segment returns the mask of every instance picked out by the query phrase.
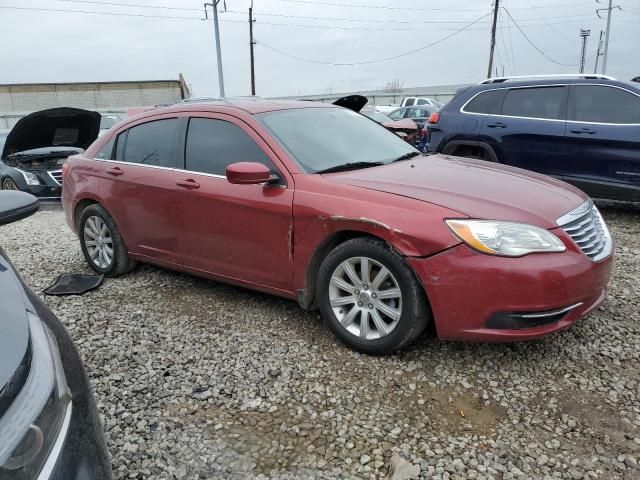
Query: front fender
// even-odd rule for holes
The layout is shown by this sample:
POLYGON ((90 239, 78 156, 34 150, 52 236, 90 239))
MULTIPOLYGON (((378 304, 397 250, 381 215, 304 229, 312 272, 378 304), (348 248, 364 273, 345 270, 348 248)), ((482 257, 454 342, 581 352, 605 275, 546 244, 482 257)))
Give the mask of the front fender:
POLYGON ((297 290, 306 289, 309 269, 314 269, 323 258, 317 259, 318 251, 325 255, 325 247, 329 244, 329 251, 336 244, 330 240, 334 238, 352 238, 361 234, 380 238, 402 255, 408 257, 423 257, 430 256, 460 243, 444 224, 444 217, 460 217, 459 213, 440 206, 392 194, 324 181, 316 176, 307 176, 303 179, 297 176, 294 204, 294 233, 293 237, 294 265, 294 284, 297 290), (321 182, 323 188, 317 188, 321 182))

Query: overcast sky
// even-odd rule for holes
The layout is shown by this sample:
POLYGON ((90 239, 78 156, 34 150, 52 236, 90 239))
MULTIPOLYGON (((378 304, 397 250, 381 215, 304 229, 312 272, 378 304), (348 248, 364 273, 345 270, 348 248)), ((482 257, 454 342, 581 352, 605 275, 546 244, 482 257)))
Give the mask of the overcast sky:
MULTIPOLYGON (((491 0, 450 0, 444 1, 392 0, 254 0, 257 95, 268 96, 357 91, 381 88, 388 80, 399 79, 406 87, 477 82, 486 76, 490 35, 490 16, 434 46, 392 60, 348 66, 323 65, 287 57, 271 49, 316 62, 347 63, 368 62, 396 56, 424 47, 452 34, 491 11, 491 0)), ((213 23, 203 21, 202 2, 195 0, 0 0, 0 37, 1 42, 0 83, 24 83, 174 79, 182 72, 196 96, 218 96, 213 23), (99 14, 62 11, 27 10, 31 8, 104 12, 99 14), (110 15, 106 12, 145 16, 110 15)), ((500 73, 513 74, 576 73, 580 50, 579 28, 591 29, 587 53, 586 71, 593 72, 599 33, 607 24, 596 16, 595 9, 603 6, 594 0, 501 0, 507 11, 501 11, 497 42, 496 64, 500 73), (508 11, 539 51, 531 45, 508 17, 508 11)), ((250 91, 247 9, 251 0, 225 0, 228 11, 220 14, 222 51, 227 95, 248 95, 250 91)), ((613 13, 607 74, 627 80, 640 74, 640 0, 615 0, 624 9, 613 13)))

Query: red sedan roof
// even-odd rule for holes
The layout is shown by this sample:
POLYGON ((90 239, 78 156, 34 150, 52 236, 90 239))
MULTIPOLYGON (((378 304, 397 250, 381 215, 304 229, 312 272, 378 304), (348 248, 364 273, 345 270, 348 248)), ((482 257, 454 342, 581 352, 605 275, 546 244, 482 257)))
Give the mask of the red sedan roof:
POLYGON ((271 100, 253 97, 240 97, 236 98, 214 99, 209 100, 205 99, 201 101, 196 100, 184 102, 169 106, 156 108, 150 110, 144 113, 163 113, 191 111, 222 111, 230 109, 239 109, 250 114, 257 114, 274 111, 307 108, 318 108, 335 107, 334 105, 319 102, 303 101, 277 100, 271 100))

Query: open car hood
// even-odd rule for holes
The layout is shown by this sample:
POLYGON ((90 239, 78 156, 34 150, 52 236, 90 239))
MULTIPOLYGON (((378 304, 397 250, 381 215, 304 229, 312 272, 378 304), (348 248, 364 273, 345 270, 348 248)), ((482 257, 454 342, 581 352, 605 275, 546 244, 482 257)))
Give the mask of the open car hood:
POLYGON ((335 105, 342 107, 358 112, 368 103, 368 99, 361 95, 350 95, 341 98, 332 103, 335 105))
POLYGON ((101 115, 97 112, 67 107, 61 107, 35 112, 20 119, 15 125, 8 135, 0 158, 4 160, 8 156, 14 153, 38 148, 55 146, 74 147, 85 149, 98 137, 100 126, 101 115))

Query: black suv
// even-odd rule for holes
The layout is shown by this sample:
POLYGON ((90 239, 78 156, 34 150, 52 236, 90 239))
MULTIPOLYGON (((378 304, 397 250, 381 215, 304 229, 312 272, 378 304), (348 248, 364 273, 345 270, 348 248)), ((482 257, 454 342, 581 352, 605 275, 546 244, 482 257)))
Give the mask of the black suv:
POLYGON ((439 113, 432 115, 427 124, 428 151, 482 159, 506 164, 554 176, 577 186, 592 196, 623 200, 640 200, 640 89, 638 85, 620 81, 601 75, 556 75, 558 76, 495 78, 459 90, 454 97, 439 113))

